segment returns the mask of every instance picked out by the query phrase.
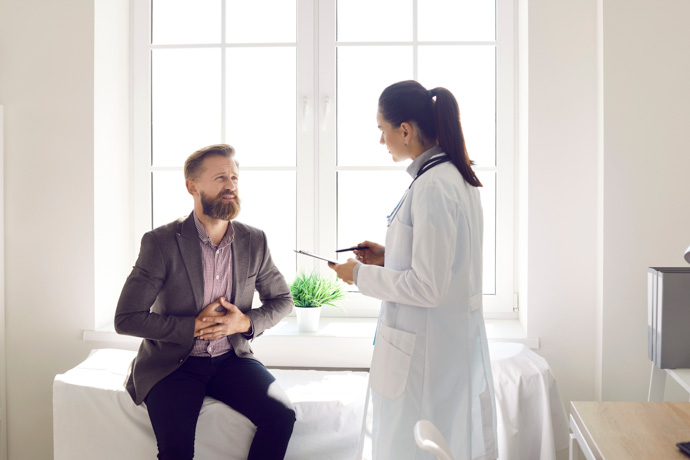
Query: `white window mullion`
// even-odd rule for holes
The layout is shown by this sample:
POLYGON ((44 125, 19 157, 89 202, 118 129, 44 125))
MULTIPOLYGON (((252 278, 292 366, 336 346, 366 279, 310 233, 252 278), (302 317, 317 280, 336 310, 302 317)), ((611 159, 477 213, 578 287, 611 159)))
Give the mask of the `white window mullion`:
POLYGON ((418 55, 419 51, 418 26, 418 0, 413 0, 412 4, 413 12, 412 16, 413 26, 412 37, 413 35, 413 45, 412 49, 413 59, 413 79, 418 81, 418 55))
MULTIPOLYGON (((315 33, 316 19, 314 11, 315 2, 311 0, 297 0, 297 74, 296 82, 297 157, 296 188, 297 210, 297 248, 310 250, 314 249, 316 218, 316 196, 313 184, 316 173, 314 162, 316 139, 316 126, 318 118, 317 97, 315 90, 315 72, 316 40, 315 33)), ((311 271, 314 266, 314 260, 307 257, 297 257, 297 271, 311 271)))
MULTIPOLYGON (((497 107, 495 123, 496 144, 496 165, 487 158, 479 162, 477 170, 487 176, 487 190, 495 188, 495 217, 496 235, 491 247, 487 247, 488 257, 493 258, 492 253, 495 249, 495 260, 490 260, 491 265, 495 264, 495 292, 492 285, 484 299, 485 316, 491 318, 517 316, 512 311, 516 280, 515 262, 517 258, 514 247, 516 240, 514 219, 516 205, 515 198, 515 154, 516 86, 517 76, 515 49, 517 27, 515 23, 516 0, 495 0, 495 38, 488 34, 428 34, 424 29, 427 25, 424 21, 427 16, 419 16, 421 8, 424 15, 428 4, 420 0, 412 0, 405 5, 405 13, 387 33, 387 25, 380 25, 380 33, 370 34, 372 22, 358 15, 349 2, 341 2, 339 8, 337 0, 296 0, 296 34, 294 43, 290 35, 273 34, 277 26, 256 34, 246 43, 241 39, 226 43, 226 31, 231 35, 233 31, 232 19, 225 16, 235 5, 227 0, 214 3, 212 9, 203 3, 189 2, 200 15, 206 15, 203 22, 190 17, 190 24, 205 33, 205 24, 213 21, 220 13, 220 43, 215 39, 216 35, 200 33, 195 36, 181 33, 178 41, 173 33, 168 33, 164 39, 160 34, 162 27, 155 34, 156 44, 152 45, 152 25, 161 19, 161 14, 168 6, 167 2, 156 3, 157 11, 152 11, 151 7, 155 0, 130 0, 132 45, 131 51, 131 67, 134 72, 131 89, 131 120, 132 182, 130 202, 133 211, 132 238, 133 258, 135 258, 139 240, 142 234, 151 229, 151 224, 159 225, 164 216, 176 211, 168 203, 183 202, 182 196, 184 191, 167 201, 152 203, 153 188, 155 184, 158 198, 167 194, 160 192, 161 187, 173 188, 173 173, 181 168, 174 162, 166 162, 162 152, 167 150, 157 144, 155 167, 152 163, 152 135, 159 131, 152 132, 152 122, 160 123, 162 118, 157 114, 158 119, 152 118, 152 94, 156 94, 163 103, 175 100, 174 91, 163 92, 164 88, 152 87, 152 64, 156 72, 174 72, 175 66, 160 67, 163 58, 181 50, 189 51, 188 56, 204 56, 205 62, 210 60, 207 56, 220 47, 220 75, 205 74, 205 78, 188 78, 193 87, 182 88, 189 94, 194 94, 193 84, 198 84, 200 89, 213 88, 213 97, 206 95, 206 105, 199 103, 201 107, 210 106, 215 112, 215 97, 221 98, 220 113, 209 118, 205 124, 191 127, 188 133, 198 133, 199 147, 204 144, 204 139, 214 137, 214 141, 234 143, 229 137, 228 125, 235 113, 226 99, 232 96, 236 90, 232 81, 228 81, 226 77, 231 76, 226 64, 237 55, 252 54, 256 49, 256 57, 273 55, 265 54, 268 48, 296 47, 296 78, 294 83, 296 164, 268 155, 263 163, 253 156, 253 164, 244 163, 242 170, 246 172, 247 184, 255 184, 264 177, 285 178, 290 174, 275 174, 282 171, 295 171, 296 185, 292 186, 292 177, 281 182, 280 199, 296 210, 295 223, 296 228, 289 228, 289 237, 271 239, 271 251, 283 257, 280 267, 289 279, 293 269, 300 271, 318 270, 325 274, 334 275, 324 263, 307 257, 295 256, 294 261, 290 257, 291 249, 297 248, 309 250, 327 256, 335 256, 336 245, 353 238, 357 229, 364 231, 359 223, 346 226, 342 220, 338 226, 338 218, 353 220, 350 208, 354 198, 340 197, 340 208, 338 204, 338 175, 341 171, 341 187, 348 191, 356 190, 358 177, 370 177, 366 174, 378 171, 390 178, 391 189, 399 186, 387 171, 400 170, 400 178, 407 178, 400 165, 371 162, 367 156, 361 161, 352 152, 374 153, 377 132, 368 132, 366 126, 355 123, 359 116, 360 104, 362 117, 371 117, 374 125, 373 114, 379 90, 397 79, 422 78, 422 84, 431 85, 433 80, 439 80, 432 85, 451 87, 459 84, 452 78, 453 70, 443 70, 444 60, 426 61, 429 52, 441 50, 446 45, 448 49, 448 66, 456 60, 453 53, 460 49, 459 56, 468 48, 495 47, 496 56, 496 80, 495 94, 497 107), (372 60, 371 54, 378 51, 388 57, 395 56, 394 63, 404 63, 397 66, 387 65, 376 73, 359 80, 357 72, 367 73, 367 68, 358 69, 354 67, 368 67, 372 64, 361 65, 372 60), (337 40, 337 14, 342 14, 340 28, 342 42, 337 40), (220 123, 221 131, 220 136, 214 136, 216 122, 220 123), (338 134, 338 107, 340 101, 340 126, 343 131, 338 134), (220 78, 220 94, 215 95, 217 78, 220 78), (153 213, 159 209, 164 209, 156 214, 157 223, 152 220, 153 213), (412 74, 408 69, 410 57, 412 61, 412 74), (356 130, 348 129, 347 125, 358 126, 356 130), (337 152, 339 143, 344 151, 337 152), (400 33, 400 27, 404 27, 406 33, 400 33), (443 76, 444 71, 449 74, 442 78, 435 78, 443 76), (215 126, 211 129, 203 130, 207 126, 215 126), (411 8, 412 20, 408 20, 411 8), (154 173, 156 181, 151 181, 154 173), (338 241, 338 231, 342 240, 338 241), (411 26, 412 34, 407 33, 411 26)), ((352 292, 345 302, 348 317, 377 315, 379 302, 352 292)), ((290 118, 292 123, 292 107, 285 111, 286 104, 291 104, 292 100, 265 99, 264 103, 273 104, 277 114, 282 108, 281 119, 290 118)), ((248 206, 244 215, 247 219, 256 219, 257 225, 269 231, 272 227, 257 215, 251 215, 250 211, 262 208, 248 206)), ((245 11, 249 20, 263 20, 260 14, 250 8, 245 11)), ((262 206, 268 206, 269 200, 259 189, 252 189, 253 196, 258 193, 264 201, 262 206)), ((293 84, 283 84, 280 94, 289 94, 293 84)), ((275 152, 278 147, 274 136, 270 151, 263 147, 264 151, 275 152)), ((175 30, 175 21, 166 20, 167 30, 175 30)), ((328 309, 323 312, 328 315, 341 315, 340 311, 328 309)), ((493 203, 486 202, 485 212, 493 212, 493 203)), ((276 75, 276 84, 285 83, 284 76, 276 75)), ((186 105, 194 105, 194 101, 201 98, 189 97, 186 105)), ((252 109, 251 102, 242 99, 242 104, 248 104, 245 110, 252 109)), ((483 193, 487 199, 493 200, 493 193, 483 193)), ((397 201, 387 196, 379 202, 397 201)), ((281 54, 276 52, 276 70, 279 62, 281 54)), ((438 11, 444 11, 445 5, 439 2, 438 11)), ((161 75, 162 80, 157 83, 164 87, 165 75, 161 75)), ((276 7, 287 5, 279 0, 275 3, 276 7)), ((282 62, 292 68, 292 60, 282 62)), ((274 235, 281 235, 283 228, 279 228, 274 235)), ((217 60, 212 60, 214 70, 218 65, 217 60)), ((352 253, 340 255, 343 260, 352 253)), ((264 59, 261 63, 269 63, 274 61, 264 59)), ((259 31, 262 27, 255 27, 252 32, 259 31)), ((186 21, 181 15, 177 22, 186 21)), ((377 233, 372 239, 381 239, 377 233)), ((238 14, 244 14, 242 9, 238 9, 238 14)), ((177 7, 168 7, 172 12, 177 7)), ((273 71, 261 75, 272 75, 273 71)), ((461 86, 459 92, 468 86, 461 86)), ((274 190, 267 190, 269 196, 274 190)), ((294 11, 289 7, 290 16, 294 11)), ((287 16, 283 10, 282 18, 287 16)), ((374 222, 376 217, 368 220, 374 222)), ((290 23, 282 21, 283 25, 290 23)))
POLYGON ((226 78, 226 24, 227 20, 226 11, 226 0, 221 0, 221 38, 220 45, 221 49, 220 82, 220 94, 221 102, 220 107, 221 131, 220 135, 221 143, 227 143, 226 128, 226 110, 227 106, 226 87, 227 83, 226 78))
POLYGON ((496 291, 494 296, 485 296, 485 316, 490 318, 517 317, 517 313, 513 312, 515 258, 514 249, 515 236, 513 231, 503 231, 499 229, 514 228, 515 189, 514 166, 516 109, 515 98, 516 67, 514 63, 515 59, 515 31, 514 0, 498 0, 496 6, 496 99, 497 103, 496 122, 496 153, 496 242, 496 291))
MULTIPOLYGON (((337 187, 336 164, 336 138, 337 106, 336 93, 337 81, 336 16, 336 0, 318 2, 318 55, 317 64, 318 74, 317 89, 318 99, 317 134, 318 140, 315 161, 318 174, 318 181, 316 185, 317 212, 316 216, 318 228, 316 235, 315 248, 319 253, 329 256, 335 256, 337 225, 337 187)), ((325 272, 328 268, 321 264, 317 267, 325 272)))
POLYGON ((131 72, 136 72, 136 77, 132 77, 131 96, 131 134, 132 168, 131 172, 132 182, 132 193, 130 200, 133 211, 133 244, 131 245, 133 260, 135 260, 139 249, 138 245, 139 239, 143 234, 151 229, 152 217, 151 142, 151 27, 151 0, 131 1, 132 15, 132 53, 131 72))

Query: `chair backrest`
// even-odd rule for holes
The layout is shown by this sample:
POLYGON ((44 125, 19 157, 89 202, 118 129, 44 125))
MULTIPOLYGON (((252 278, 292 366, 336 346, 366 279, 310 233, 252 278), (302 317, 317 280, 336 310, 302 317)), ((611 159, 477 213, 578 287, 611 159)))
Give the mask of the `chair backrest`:
POLYGON ((414 427, 414 432, 415 440, 419 448, 435 455, 438 460, 453 460, 452 454, 448 446, 446 441, 436 427, 430 421, 424 420, 419 420, 414 427))

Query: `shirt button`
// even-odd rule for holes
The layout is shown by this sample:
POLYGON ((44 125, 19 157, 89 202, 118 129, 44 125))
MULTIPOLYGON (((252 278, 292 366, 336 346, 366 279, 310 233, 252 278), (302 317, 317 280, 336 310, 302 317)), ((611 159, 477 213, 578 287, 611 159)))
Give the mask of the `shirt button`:
POLYGON ((216 255, 218 255, 220 251, 221 250, 216 250, 216 255))
POLYGON ((207 349, 207 350, 210 354, 212 352, 212 348, 210 345, 207 349))
POLYGON ((220 279, 219 278, 219 275, 216 275, 216 280, 220 279))

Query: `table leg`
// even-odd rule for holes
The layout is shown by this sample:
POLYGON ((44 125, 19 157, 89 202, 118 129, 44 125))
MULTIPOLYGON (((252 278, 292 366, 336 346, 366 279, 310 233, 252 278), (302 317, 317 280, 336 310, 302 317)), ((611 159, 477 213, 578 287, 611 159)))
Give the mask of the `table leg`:
POLYGON ((570 427, 571 431, 570 436, 570 447, 569 452, 570 460, 578 460, 579 456, 579 452, 582 452, 584 456, 587 460, 596 460, 591 448, 584 439, 582 432, 575 421, 572 414, 570 416, 570 427))
POLYGON ((666 371, 657 367, 653 362, 651 371, 650 382, 648 397, 648 402, 657 401, 663 401, 664 397, 666 377, 666 371))
POLYGON ((579 460, 578 444, 576 442, 576 437, 573 433, 569 433, 569 460, 579 460))

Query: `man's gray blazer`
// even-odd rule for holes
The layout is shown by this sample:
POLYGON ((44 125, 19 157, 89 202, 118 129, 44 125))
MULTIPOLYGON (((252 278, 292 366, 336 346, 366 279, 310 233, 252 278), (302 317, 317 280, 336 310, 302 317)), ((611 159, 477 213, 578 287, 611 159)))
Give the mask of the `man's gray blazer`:
MULTIPOLYGON (((123 288, 115 314, 115 328, 118 333, 143 338, 138 354, 131 366, 126 382, 126 388, 137 405, 142 403, 153 386, 180 366, 188 357, 193 347, 195 318, 204 305, 204 285, 200 241, 192 213, 189 216, 147 232, 142 239, 139 257, 123 288)), ((292 310, 293 303, 290 291, 282 275, 272 261, 264 232, 233 220, 234 238, 232 245, 232 297, 230 301, 251 319, 254 339, 277 323, 292 310), (255 289, 259 292, 262 306, 256 309, 251 308, 255 289)), ((255 358, 244 334, 239 333, 228 336, 234 351, 241 358, 255 358)))

